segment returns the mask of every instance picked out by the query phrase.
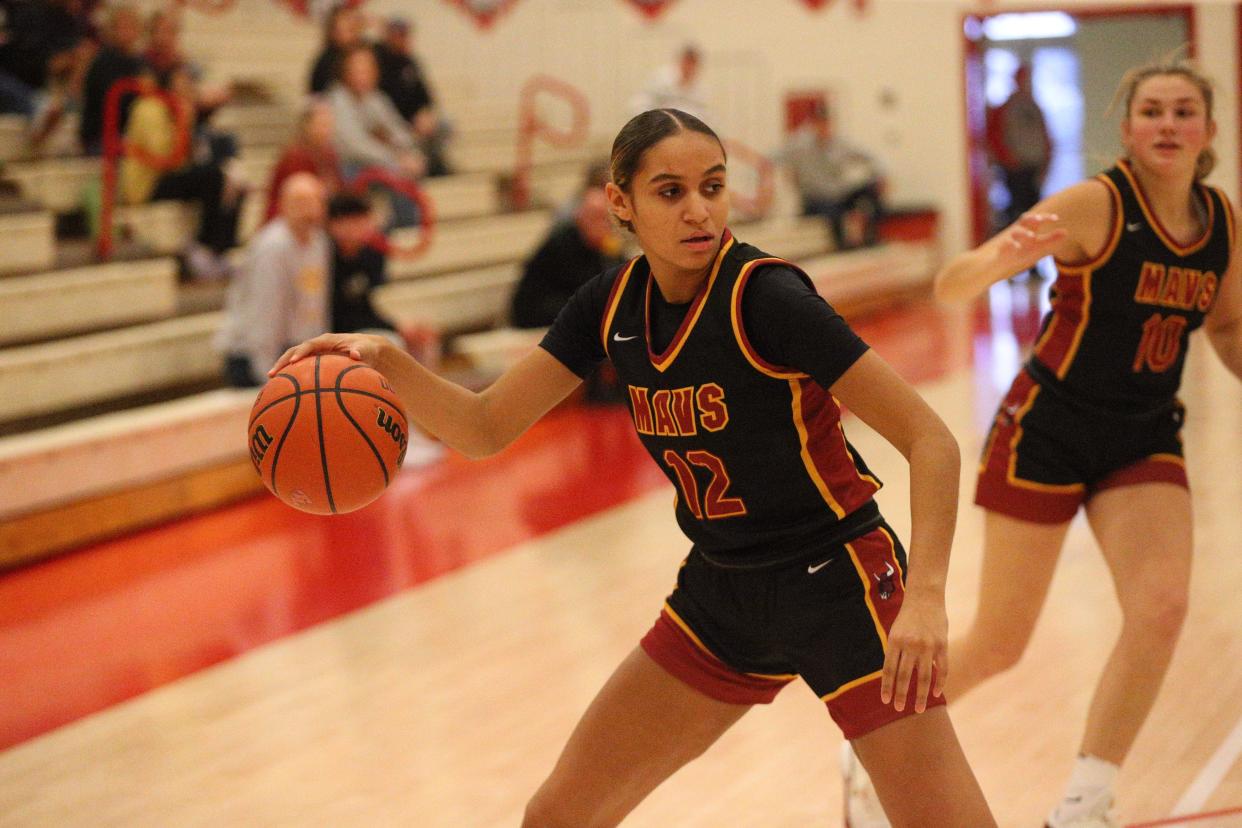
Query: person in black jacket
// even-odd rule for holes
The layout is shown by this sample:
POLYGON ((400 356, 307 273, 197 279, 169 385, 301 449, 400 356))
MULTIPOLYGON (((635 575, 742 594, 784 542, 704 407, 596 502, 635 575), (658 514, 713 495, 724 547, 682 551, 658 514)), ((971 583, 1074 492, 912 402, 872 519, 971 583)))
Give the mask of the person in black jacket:
POLYGON ((387 281, 386 256, 373 242, 379 232, 369 203, 364 197, 351 193, 339 193, 330 199, 328 207, 328 232, 331 239, 331 330, 346 332, 364 331, 396 331, 396 326, 376 310, 371 301, 371 291, 387 281))
MULTIPOLYGON (((120 4, 111 10, 102 45, 88 69, 84 80, 79 135, 83 150, 87 155, 98 155, 102 153, 106 96, 113 84, 120 79, 142 75, 146 70, 140 51, 143 28, 142 18, 134 7, 120 4)), ((127 96, 128 100, 123 100, 121 117, 118 126, 123 132, 132 96, 127 96)))
POLYGON ((570 220, 556 223, 534 254, 524 263, 522 275, 511 301, 510 321, 515 327, 528 328, 546 327, 552 324, 560 310, 579 287, 592 277, 619 263, 620 241, 612 226, 608 204, 601 186, 584 191, 570 220))
POLYGON ((324 44, 312 67, 308 85, 310 94, 322 94, 338 79, 340 65, 346 53, 356 46, 364 43, 363 36, 364 22, 360 11, 355 7, 340 5, 332 9, 324 23, 324 44))
POLYGON ((397 110, 410 124, 420 149, 427 158, 429 176, 449 175, 450 171, 445 155, 445 143, 452 133, 445 119, 436 110, 434 97, 418 59, 413 55, 411 45, 412 27, 407 19, 393 16, 386 21, 382 39, 374 45, 380 73, 379 87, 392 101, 397 110))

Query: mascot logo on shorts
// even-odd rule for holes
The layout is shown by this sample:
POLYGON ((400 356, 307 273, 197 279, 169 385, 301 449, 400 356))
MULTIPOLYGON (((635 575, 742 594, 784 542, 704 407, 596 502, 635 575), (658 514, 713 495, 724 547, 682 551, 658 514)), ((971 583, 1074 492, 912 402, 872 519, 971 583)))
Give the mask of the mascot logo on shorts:
POLYGON ((887 571, 883 576, 872 573, 878 584, 878 595, 881 600, 888 600, 895 593, 895 584, 894 579, 895 571, 890 562, 886 563, 887 571))

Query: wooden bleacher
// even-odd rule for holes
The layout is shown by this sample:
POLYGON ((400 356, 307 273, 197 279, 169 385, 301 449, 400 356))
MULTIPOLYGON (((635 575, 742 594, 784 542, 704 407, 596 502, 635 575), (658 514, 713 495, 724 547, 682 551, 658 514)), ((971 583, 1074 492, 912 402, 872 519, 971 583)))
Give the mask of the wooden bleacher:
MULTIPOLYGON (((255 393, 210 387, 219 383, 220 358, 211 347, 223 297, 223 285, 178 285, 174 253, 197 225, 193 209, 173 202, 120 208, 116 225, 152 255, 132 261, 58 269, 55 227, 82 209, 84 192, 99 178, 99 160, 73 157, 33 158, 25 151, 23 125, 0 118, 0 153, 5 179, 18 187, 26 204, 16 211, 0 211, 0 313, 7 322, 0 336, 0 435, 0 487, 15 494, 0 505, 0 567, 17 565, 112 534, 201 509, 262 489, 245 452, 244 425, 255 393)), ((599 137, 572 151, 536 144, 530 185, 532 208, 508 213, 505 186, 515 160, 516 103, 459 97, 445 102, 457 134, 452 156, 458 173, 424 182, 440 220, 432 249, 420 260, 390 262, 391 281, 375 297, 378 308, 400 321, 434 325, 449 337, 448 346, 487 373, 499 368, 517 347, 529 347, 537 338, 523 331, 524 342, 501 326, 521 263, 545 232, 552 210, 579 188, 588 163, 607 156, 608 144, 599 137), (472 334, 510 342, 489 354, 469 349, 472 334)), ((191 53, 215 79, 238 78, 274 90, 268 103, 227 106, 218 113, 214 123, 240 137, 242 165, 253 188, 243 211, 243 240, 259 225, 272 166, 294 126, 306 65, 320 40, 317 29, 269 3, 239 0, 248 22, 240 34, 234 18, 192 15, 191 53)), ((739 238, 804 263, 825 292, 856 286, 861 297, 869 288, 904 289, 929 276, 935 253, 891 245, 861 254, 826 256, 831 244, 823 222, 791 216, 786 196, 773 219, 736 225, 739 238)))
POLYGON ((131 262, 118 262, 11 277, 0 280, 0 317, 6 321, 0 328, 0 345, 12 345, 98 330, 173 316, 177 309, 177 264, 173 259, 162 258, 131 262))

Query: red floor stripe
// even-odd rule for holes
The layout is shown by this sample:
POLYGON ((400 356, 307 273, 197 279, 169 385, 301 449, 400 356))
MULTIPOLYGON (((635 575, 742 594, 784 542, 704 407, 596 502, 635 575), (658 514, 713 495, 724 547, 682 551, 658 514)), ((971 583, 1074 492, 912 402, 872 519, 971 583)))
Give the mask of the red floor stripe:
POLYGON ((267 496, 87 549, 2 577, 0 590, 0 750, 261 645, 361 607, 668 483, 637 442, 626 410, 616 407, 570 409, 552 415, 500 456, 475 463, 453 456, 430 468, 402 473, 381 500, 359 512, 329 518, 300 514, 267 496))
MULTIPOLYGON (((542 422, 500 456, 475 463, 451 456, 432 468, 402 473, 382 499, 358 513, 328 518, 302 515, 267 496, 79 551, 0 578, 0 750, 264 644, 361 607, 668 483, 636 441, 624 409, 565 409, 542 422)), ((934 379, 954 368, 946 362, 950 332, 944 315, 930 303, 916 303, 854 323, 861 336, 912 382, 934 379)))

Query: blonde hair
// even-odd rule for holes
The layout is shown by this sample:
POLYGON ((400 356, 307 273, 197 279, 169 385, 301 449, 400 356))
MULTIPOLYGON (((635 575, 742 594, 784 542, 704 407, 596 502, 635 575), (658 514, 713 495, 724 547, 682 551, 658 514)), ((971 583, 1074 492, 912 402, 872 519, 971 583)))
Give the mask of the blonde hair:
MULTIPOLYGON (((1131 105, 1138 88, 1143 82, 1153 77, 1176 76, 1183 78, 1195 86, 1201 94, 1205 103, 1206 117, 1209 122, 1213 121, 1214 98, 1214 85, 1210 78, 1188 62, 1171 56, 1132 68, 1123 76, 1110 106, 1111 111, 1120 100, 1123 104, 1123 121, 1129 118, 1131 105)), ((1215 150, 1208 145, 1200 153, 1196 161, 1195 172, 1195 181, 1201 181, 1213 171, 1217 161, 1215 150)))

